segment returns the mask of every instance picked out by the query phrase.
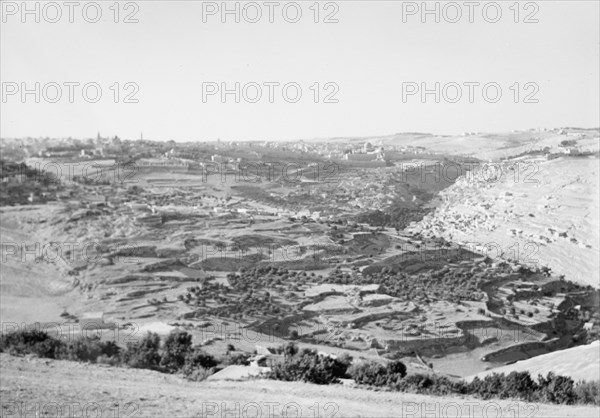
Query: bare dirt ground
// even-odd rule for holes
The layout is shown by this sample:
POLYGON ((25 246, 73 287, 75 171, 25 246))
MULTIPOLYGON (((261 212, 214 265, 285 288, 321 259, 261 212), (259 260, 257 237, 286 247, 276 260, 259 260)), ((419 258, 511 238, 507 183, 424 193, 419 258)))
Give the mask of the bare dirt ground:
POLYGON ((507 400, 484 401, 471 398, 447 398, 389 392, 380 392, 340 385, 322 386, 301 383, 260 380, 241 382, 226 381, 210 382, 189 382, 179 377, 146 370, 139 370, 26 357, 22 358, 0 353, 1 378, 2 416, 25 416, 25 410, 33 417, 36 407, 40 416, 67 416, 64 411, 56 415, 57 408, 67 408, 69 404, 74 412, 72 416, 97 416, 114 417, 152 416, 173 417, 208 416, 246 416, 359 417, 424 416, 427 411, 429 416, 592 417, 600 416, 600 408, 589 406, 563 406, 527 403, 507 400))

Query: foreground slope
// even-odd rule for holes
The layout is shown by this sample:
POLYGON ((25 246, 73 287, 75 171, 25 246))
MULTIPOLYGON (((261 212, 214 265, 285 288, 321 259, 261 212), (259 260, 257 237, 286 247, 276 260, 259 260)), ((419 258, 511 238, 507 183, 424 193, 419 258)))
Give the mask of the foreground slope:
POLYGON ((102 416, 115 416, 116 411, 122 416, 169 416, 174 417, 207 416, 268 416, 343 417, 425 416, 426 410, 432 416, 516 416, 571 417, 598 417, 600 408, 589 406, 566 406, 535 404, 505 400, 484 401, 471 398, 446 398, 390 392, 380 392, 337 385, 323 386, 302 383, 261 380, 241 382, 188 382, 179 377, 146 370, 138 370, 34 358, 21 358, 0 354, 0 385, 2 397, 3 416, 8 416, 21 401, 32 410, 32 404, 51 405, 78 402, 81 409, 89 407, 88 413, 95 416, 92 406, 102 411, 102 416), (463 409, 458 415, 457 407, 463 409))

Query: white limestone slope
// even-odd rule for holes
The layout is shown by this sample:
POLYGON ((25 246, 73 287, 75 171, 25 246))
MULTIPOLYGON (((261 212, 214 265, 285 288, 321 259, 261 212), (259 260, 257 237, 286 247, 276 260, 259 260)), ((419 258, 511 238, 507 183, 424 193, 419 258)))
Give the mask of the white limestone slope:
POLYGON ((419 222, 410 226, 407 230, 428 235, 441 236, 453 241, 468 244, 494 258, 510 259, 540 267, 549 266, 555 274, 563 274, 567 280, 600 288, 599 263, 600 239, 599 202, 600 170, 598 157, 561 157, 552 161, 544 158, 512 160, 491 165, 487 174, 478 169, 474 173, 463 176, 453 185, 441 192, 439 204, 435 211, 419 222))
POLYGON ((496 368, 465 378, 466 381, 470 381, 476 376, 480 378, 492 373, 509 373, 513 371, 528 371, 534 380, 539 374, 546 376, 548 372, 552 372, 558 375, 569 376, 575 381, 582 380, 591 381, 600 379, 600 341, 595 341, 590 344, 550 353, 538 356, 509 365, 496 368))

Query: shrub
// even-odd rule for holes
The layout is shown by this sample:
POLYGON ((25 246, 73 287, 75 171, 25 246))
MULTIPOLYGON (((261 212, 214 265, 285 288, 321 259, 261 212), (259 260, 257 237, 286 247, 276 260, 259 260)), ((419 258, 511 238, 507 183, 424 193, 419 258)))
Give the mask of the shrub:
POLYGON ((587 382, 581 381, 576 384, 574 389, 577 400, 578 403, 600 405, 600 381, 593 381, 587 382))
POLYGON ((374 361, 364 361, 353 365, 348 369, 348 373, 357 383, 378 386, 395 386, 406 374, 406 367, 401 361, 391 361, 386 366, 374 361))
POLYGON ((121 351, 122 351, 120 347, 113 341, 107 341, 99 343, 101 347, 102 353, 102 355, 110 357, 120 357, 121 351))
POLYGON ((453 383, 453 393, 470 394, 485 399, 496 398, 514 398, 526 401, 548 402, 558 404, 589 403, 600 404, 600 382, 579 382, 576 386, 570 377, 556 375, 551 372, 545 377, 539 375, 537 383, 532 379, 527 371, 522 372, 512 372, 507 375, 495 373, 485 376, 482 380, 476 377, 468 384, 457 382, 453 383))
POLYGON ((291 357, 295 356, 298 352, 299 350, 296 344, 289 342, 291 343, 286 344, 284 348, 283 349, 283 353, 285 357, 291 357))
POLYGON ((184 331, 175 330, 169 334, 164 342, 160 364, 167 371, 172 373, 177 371, 183 367, 187 356, 191 350, 192 344, 192 336, 184 331))
POLYGON ((186 356, 182 369, 183 374, 187 377, 193 376, 199 373, 201 373, 196 370, 201 369, 211 370, 218 364, 214 357, 208 354, 203 351, 198 347, 194 347, 186 356))
POLYGON ((199 367, 190 371, 190 372, 184 375, 187 380, 199 382, 204 380, 211 375, 215 373, 215 369, 211 368, 207 368, 199 367))
POLYGON ((574 146, 578 143, 577 142, 576 140, 563 140, 562 142, 561 140, 560 146, 565 147, 569 147, 574 146))
POLYGON ((61 349, 60 358, 73 361, 96 362, 100 356, 104 356, 108 358, 112 357, 118 359, 120 348, 112 341, 101 341, 99 337, 82 337, 65 343, 61 349))
POLYGON ((410 375, 403 379, 398 381, 393 387, 397 390, 402 391, 436 395, 439 396, 445 396, 451 394, 468 394, 468 387, 462 381, 454 382, 444 376, 421 374, 416 374, 414 375, 410 375))
POLYGON ((118 357, 121 349, 112 341, 101 341, 99 337, 82 337, 67 341, 61 340, 50 336, 46 333, 38 330, 25 330, 7 334, 0 337, 0 349, 14 355, 34 354, 42 358, 62 359, 75 361, 96 362, 98 357, 103 356, 116 358, 118 364, 118 357))
POLYGON ((249 355, 240 353, 240 354, 229 355, 229 354, 224 357, 221 362, 222 365, 246 365, 244 366, 250 365, 249 355))
POLYGON ((118 356, 114 356, 100 355, 96 360, 97 363, 116 367, 117 366, 121 365, 121 358, 118 356))
POLYGON ((574 387, 574 381, 569 377, 556 375, 550 371, 545 379, 541 374, 538 378, 539 394, 540 400, 560 404, 574 404, 577 397, 574 387))
POLYGON ((531 400, 534 393, 537 389, 537 385, 531 378, 527 371, 519 372, 514 371, 505 376, 501 375, 502 384, 498 395, 501 398, 519 398, 523 400, 531 400))
POLYGON ((60 354, 63 347, 63 342, 50 336, 45 332, 37 330, 22 330, 5 334, 0 337, 0 346, 2 350, 14 355, 34 354, 40 357, 56 359, 60 357, 60 354))
POLYGON ((405 377, 406 375, 406 366, 402 362, 395 360, 397 361, 392 361, 387 364, 386 368, 388 375, 397 375, 401 378, 405 377))
POLYGON ((484 399, 489 399, 497 396, 502 386, 503 374, 493 373, 486 376, 482 379, 476 377, 472 380, 468 386, 468 392, 472 394, 476 395, 484 399))
POLYGON ((434 383, 430 376, 425 374, 416 374, 406 377, 397 387, 398 389, 404 391, 415 391, 419 393, 426 392, 434 383))
POLYGON ((147 335, 137 342, 129 342, 126 349, 123 353, 123 359, 125 363, 132 367, 137 368, 156 369, 160 366, 161 357, 159 352, 160 344, 160 337, 155 333, 149 332, 147 335))
POLYGON ((357 383, 362 384, 378 386, 382 386, 387 384, 387 376, 386 368, 380 363, 373 361, 364 361, 351 365, 348 370, 348 373, 357 383))
MULTIPOLYGON (((284 362, 279 364, 275 365, 267 375, 268 378, 287 381, 301 381, 319 384, 339 383, 339 378, 347 377, 346 372, 349 365, 345 362, 331 357, 320 355, 314 350, 305 349, 300 352, 292 355, 287 355, 284 362)), ((287 345, 286 349, 291 346, 287 345)))

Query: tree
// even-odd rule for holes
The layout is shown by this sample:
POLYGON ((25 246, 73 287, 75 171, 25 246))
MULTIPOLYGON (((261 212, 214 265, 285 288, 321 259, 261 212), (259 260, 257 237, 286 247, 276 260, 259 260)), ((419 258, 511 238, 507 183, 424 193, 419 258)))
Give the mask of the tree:
POLYGON ((387 384, 387 371, 385 366, 380 363, 373 361, 363 361, 349 367, 348 373, 356 383, 377 386, 383 386, 387 384))
POLYGON ((160 365, 170 372, 175 372, 182 368, 185 362, 185 358, 190 352, 192 344, 192 336, 184 331, 175 330, 168 335, 164 343, 160 365))
POLYGON ((299 350, 296 344, 295 344, 291 342, 287 344, 286 344, 283 351, 285 357, 291 357, 297 354, 299 350))
POLYGON ((389 376, 390 375, 397 375, 402 378, 407 375, 406 374, 406 366, 400 361, 392 361, 386 365, 386 370, 389 376))
POLYGON ((346 377, 347 365, 346 363, 332 357, 320 355, 314 350, 305 349, 294 355, 286 357, 283 363, 277 364, 273 367, 267 376, 272 379, 288 381, 303 381, 318 384, 325 384, 338 383, 340 378, 346 377))
POLYGON ((500 398, 518 398, 526 400, 530 400, 537 387, 527 371, 521 372, 514 371, 503 377, 504 377, 500 393, 500 398))
POLYGON ((542 375, 538 375, 538 384, 541 394, 542 400, 549 402, 560 404, 573 404, 577 397, 574 385, 574 381, 569 377, 557 375, 551 372, 549 372, 545 379, 542 375))
POLYGON ((200 371, 202 375, 206 375, 211 373, 203 372, 201 370, 208 371, 214 367, 218 364, 214 357, 208 354, 203 351, 198 347, 194 347, 188 354, 185 359, 184 365, 182 371, 185 376, 192 376, 196 374, 200 371))
POLYGON ((140 340, 136 342, 129 342, 125 351, 123 354, 125 363, 134 368, 140 368, 155 369, 159 366, 161 359, 159 352, 160 344, 160 338, 158 334, 150 332, 140 340))

